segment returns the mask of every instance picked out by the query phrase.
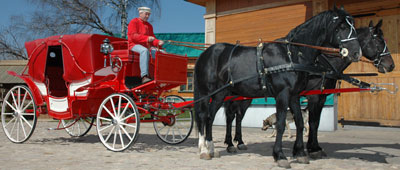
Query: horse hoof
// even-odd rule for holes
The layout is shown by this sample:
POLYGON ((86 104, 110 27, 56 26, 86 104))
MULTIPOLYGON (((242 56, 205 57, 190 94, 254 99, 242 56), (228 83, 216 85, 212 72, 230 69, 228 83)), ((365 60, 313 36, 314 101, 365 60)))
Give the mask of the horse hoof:
POLYGON ((205 153, 201 153, 200 155, 200 159, 207 160, 211 160, 211 158, 212 158, 210 154, 205 153))
POLYGON ((234 146, 231 146, 227 147, 227 152, 230 153, 237 153, 237 151, 235 147, 234 146))
POLYGON ((279 167, 286 168, 287 169, 291 168, 291 167, 288 160, 287 160, 281 159, 283 160, 278 160, 277 162, 279 167))
POLYGON ((310 158, 315 159, 321 159, 328 156, 327 155, 323 150, 319 150, 321 151, 313 152, 309 153, 310 158))
POLYGON ((218 158, 220 158, 220 156, 219 152, 215 151, 214 153, 211 153, 211 157, 218 158))
POLYGON ((237 148, 240 150, 246 150, 249 148, 244 144, 240 144, 236 146, 238 147, 237 148))
POLYGON ((301 163, 302 164, 309 164, 309 158, 306 156, 301 156, 303 157, 298 157, 296 158, 297 162, 301 163))
POLYGON ((323 157, 327 157, 327 154, 322 150, 315 152, 311 152, 309 153, 309 157, 312 159, 322 159, 323 157))

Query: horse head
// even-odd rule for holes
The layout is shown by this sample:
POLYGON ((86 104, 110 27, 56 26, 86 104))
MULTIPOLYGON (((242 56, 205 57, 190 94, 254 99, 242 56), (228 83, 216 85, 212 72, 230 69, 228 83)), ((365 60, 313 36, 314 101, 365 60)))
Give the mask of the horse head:
POLYGON ((353 17, 346 12, 343 7, 337 8, 335 4, 333 11, 332 9, 331 13, 333 16, 332 21, 328 25, 327 32, 328 30, 327 36, 330 36, 330 45, 340 48, 340 52, 342 56, 347 58, 352 61, 359 61, 362 55, 362 52, 357 38, 357 34, 356 30, 354 26, 354 21, 353 17))
POLYGON ((359 40, 361 45, 362 43, 362 48, 363 54, 366 58, 374 62, 374 66, 379 69, 377 70, 381 73, 392 72, 395 67, 395 65, 392 57, 387 46, 386 42, 384 38, 383 32, 381 29, 382 24, 382 20, 381 19, 375 27, 372 21, 370 21, 369 26, 368 28, 364 29, 362 29, 359 33, 359 40))

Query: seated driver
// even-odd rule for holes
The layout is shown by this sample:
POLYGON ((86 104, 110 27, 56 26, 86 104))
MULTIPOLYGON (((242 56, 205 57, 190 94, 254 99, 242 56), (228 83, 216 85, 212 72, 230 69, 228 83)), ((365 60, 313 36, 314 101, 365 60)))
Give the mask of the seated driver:
POLYGON ((151 9, 147 7, 139 7, 138 9, 139 13, 139 17, 131 20, 128 26, 128 37, 129 49, 140 54, 140 72, 142 80, 142 83, 146 83, 150 81, 148 70, 149 60, 149 48, 152 46, 158 47, 163 45, 165 43, 161 40, 156 39, 154 34, 152 25, 148 21, 147 23, 149 17, 151 13, 151 9))

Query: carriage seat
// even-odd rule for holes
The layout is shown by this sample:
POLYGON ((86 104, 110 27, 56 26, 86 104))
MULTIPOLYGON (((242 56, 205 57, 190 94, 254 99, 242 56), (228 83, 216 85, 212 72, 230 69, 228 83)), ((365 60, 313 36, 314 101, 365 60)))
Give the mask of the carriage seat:
POLYGON ((63 68, 61 67, 47 67, 46 70, 46 75, 45 73, 47 88, 48 86, 48 94, 52 96, 59 97, 64 97, 68 95, 68 92, 66 84, 64 79, 63 78, 63 68))

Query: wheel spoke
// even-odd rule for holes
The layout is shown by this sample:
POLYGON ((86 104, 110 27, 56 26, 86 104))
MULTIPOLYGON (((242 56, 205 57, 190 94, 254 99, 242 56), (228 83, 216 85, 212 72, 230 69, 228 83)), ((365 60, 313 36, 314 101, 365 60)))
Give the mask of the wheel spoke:
POLYGON ((81 119, 82 121, 82 123, 85 129, 88 129, 87 124, 86 126, 85 120, 81 119))
POLYGON ((26 139, 27 135, 25 131, 25 129, 23 123, 21 119, 19 119, 22 130, 26 139))
POLYGON ((121 100, 122 96, 119 96, 118 107, 117 112, 118 110, 117 114, 119 115, 117 115, 120 119, 121 115, 120 111, 121 105, 121 100))
POLYGON ((19 141, 19 128, 20 120, 21 119, 17 118, 17 133, 16 131, 17 135, 17 141, 19 141))
POLYGON ((11 106, 11 110, 12 108, 15 112, 16 111, 18 110, 12 106, 8 101, 4 101, 10 108, 11 106))
POLYGON ((22 110, 23 113, 28 107, 29 106, 33 103, 32 99, 22 110))
POLYGON ((110 124, 101 129, 99 129, 100 132, 104 130, 109 128, 110 127, 114 125, 112 124, 110 124))
POLYGON ((136 128, 136 126, 124 123, 120 123, 121 125, 128 126, 134 128, 136 128))
POLYGON ((170 131, 170 129, 169 127, 165 135, 164 139, 167 140, 167 137, 170 131))
POLYGON ((111 98, 110 97, 111 104, 113 111, 113 112, 116 118, 117 117, 119 116, 116 114, 116 111, 113 99, 111 98))
POLYGON ((17 118, 13 115, 12 114, 13 118, 4 126, 6 127, 13 121, 17 118))
POLYGON ((18 88, 18 95, 17 102, 18 100, 17 105, 18 103, 17 107, 20 108, 21 108, 21 102, 20 97, 21 93, 20 92, 21 88, 18 88))
POLYGON ((15 119, 14 123, 10 131, 10 136, 11 136, 18 121, 18 118, 16 117, 14 117, 15 119))
MULTIPOLYGON (((126 111, 129 107, 130 103, 128 101, 128 105, 126 105, 121 114, 120 118, 122 118, 122 115, 124 115, 126 111)), ((123 120, 125 120, 124 118, 123 120)))
POLYGON ((99 117, 99 119, 111 122, 113 120, 109 119, 103 117, 99 117))
POLYGON ((34 116, 36 114, 32 113, 21 113, 21 115, 26 116, 34 116))
POLYGON ((102 106, 104 110, 106 110, 107 113, 114 119, 115 119, 115 117, 105 106, 104 104, 103 106, 102 106))
POLYGON ((119 129, 118 127, 118 132, 120 137, 122 148, 126 147, 124 145, 123 137, 121 131, 120 127, 119 129))
MULTIPOLYGON (((113 144, 113 148, 115 148, 116 141, 117 137, 117 129, 115 129, 114 134, 113 144)), ((117 128, 118 128, 118 127, 117 126, 117 128)))
POLYGON ((109 133, 106 139, 105 138, 105 142, 107 142, 111 136, 111 135, 113 132, 115 128, 115 126, 113 126, 113 127, 109 133))
MULTIPOLYGON (((28 92, 29 91, 25 91, 24 97, 20 105, 20 108, 23 108, 25 100, 28 92)), ((24 110, 25 109, 23 109, 23 110, 24 110)))
POLYGON ((129 139, 131 142, 132 139, 128 132, 127 133, 126 129, 122 126, 120 127, 129 139))
POLYGON ((131 114, 126 117, 122 119, 121 120, 121 121, 125 121, 127 119, 136 115, 136 113, 133 113, 131 114))
MULTIPOLYGON (((16 102, 15 96, 13 92, 12 90, 11 95, 13 99, 13 103, 14 102, 16 108, 18 107, 18 106, 16 102)), ((15 109, 15 110, 16 110, 16 109, 15 109)))
POLYGON ((167 126, 163 126, 159 129, 157 130, 160 132, 167 126))
POLYGON ((13 113, 1 113, 4 115, 13 115, 13 113))
POLYGON ((21 119, 24 120, 25 123, 31 128, 32 128, 32 125, 25 119, 26 118, 22 116, 21 119))

